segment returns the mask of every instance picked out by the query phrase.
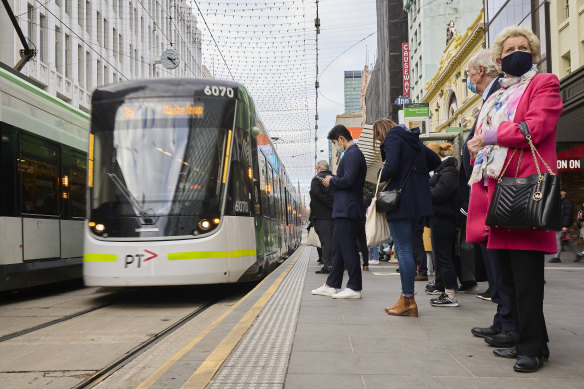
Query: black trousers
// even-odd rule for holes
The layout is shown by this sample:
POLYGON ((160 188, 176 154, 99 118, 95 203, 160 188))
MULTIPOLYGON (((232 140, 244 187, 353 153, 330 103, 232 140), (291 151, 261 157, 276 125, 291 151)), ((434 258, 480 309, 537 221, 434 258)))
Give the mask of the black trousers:
POLYGON ((315 218, 313 221, 314 227, 319 237, 321 243, 322 253, 322 257, 323 265, 329 268, 333 267, 332 266, 332 245, 333 233, 334 219, 320 219, 315 218))
POLYGON ((549 340, 543 312, 544 286, 544 253, 539 251, 511 250, 497 250, 500 264, 503 286, 509 290, 518 334, 517 353, 521 355, 536 356, 542 356, 543 347, 549 340))
POLYGON ((423 219, 420 219, 417 224, 414 231, 412 246, 412 252, 414 260, 418 268, 417 273, 420 275, 426 276, 428 271, 427 266, 427 258, 426 253, 424 248, 423 237, 424 226, 423 219))
POLYGON ((493 319, 493 326, 504 331, 512 332, 516 332, 515 322, 513 316, 513 307, 510 294, 507 288, 503 286, 503 281, 498 254, 498 250, 487 249, 486 246, 480 246, 486 271, 490 294, 492 301, 497 304, 497 311, 493 319))
POLYGON ((455 223, 450 221, 433 217, 430 221, 432 249, 433 255, 436 262, 437 272, 437 278, 439 285, 443 285, 447 289, 455 289, 458 287, 456 271, 454 261, 454 246, 456 238, 456 227, 455 223))
POLYGON ((362 288, 362 276, 357 246, 357 242, 359 231, 359 220, 343 218, 335 218, 334 225, 332 251, 332 269, 327 279, 326 284, 331 287, 340 289, 342 285, 342 280, 345 266, 349 277, 346 287, 359 292, 362 288))

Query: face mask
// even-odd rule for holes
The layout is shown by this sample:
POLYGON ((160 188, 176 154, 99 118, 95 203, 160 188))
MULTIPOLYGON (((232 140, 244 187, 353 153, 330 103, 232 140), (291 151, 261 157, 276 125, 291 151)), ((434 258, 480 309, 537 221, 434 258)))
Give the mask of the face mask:
POLYGON ((335 146, 336 150, 341 153, 345 151, 344 147, 340 145, 337 143, 335 146))
POLYGON ((467 86, 469 90, 473 93, 477 93, 476 84, 472 83, 470 79, 471 78, 470 75, 467 78, 467 86))
POLYGON ((533 58, 532 53, 521 51, 516 51, 501 59, 501 66, 504 73, 515 76, 520 76, 524 74, 531 69, 533 62, 533 58))

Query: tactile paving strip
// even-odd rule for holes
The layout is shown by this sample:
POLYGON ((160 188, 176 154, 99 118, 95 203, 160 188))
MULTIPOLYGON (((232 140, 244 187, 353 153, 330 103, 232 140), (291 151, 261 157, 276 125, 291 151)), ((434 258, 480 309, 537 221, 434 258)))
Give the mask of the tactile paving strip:
POLYGON ((301 256, 249 330, 224 363, 207 387, 214 389, 234 389, 238 388, 253 389, 279 389, 283 388, 296 325, 304 282, 310 257, 315 249, 311 247, 306 247, 301 256))

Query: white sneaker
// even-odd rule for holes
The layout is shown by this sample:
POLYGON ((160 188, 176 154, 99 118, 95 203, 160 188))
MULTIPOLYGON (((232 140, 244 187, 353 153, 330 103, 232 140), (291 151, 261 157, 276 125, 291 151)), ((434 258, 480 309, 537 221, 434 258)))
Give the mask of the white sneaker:
POLYGON ((331 297, 335 299, 360 299, 361 297, 361 292, 359 291, 355 291, 349 288, 346 288, 342 290, 342 291, 332 295, 331 297))
POLYGON ((390 253, 391 249, 391 247, 387 247, 382 250, 382 251, 387 254, 390 253))
POLYGON ((324 285, 316 289, 312 290, 312 294, 314 295, 331 296, 332 296, 337 293, 337 289, 324 285))
POLYGON ((379 260, 370 260, 369 263, 371 265, 376 265, 380 263, 379 260))

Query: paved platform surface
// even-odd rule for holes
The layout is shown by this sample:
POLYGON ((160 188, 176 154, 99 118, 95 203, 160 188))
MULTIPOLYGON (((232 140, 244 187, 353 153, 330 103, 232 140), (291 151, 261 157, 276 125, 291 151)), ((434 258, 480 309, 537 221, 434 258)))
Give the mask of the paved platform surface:
MULTIPOLYGON (((285 384, 286 389, 309 388, 522 388, 584 388, 584 303, 584 263, 573 263, 571 253, 564 253, 564 262, 559 264, 546 264, 546 286, 544 307, 550 340, 551 358, 538 373, 523 374, 512 371, 514 360, 495 357, 491 348, 481 339, 471 335, 470 328, 491 325, 496 304, 478 299, 474 294, 458 294, 460 307, 433 307, 428 303, 431 297, 423 293, 426 282, 416 282, 416 299, 419 309, 419 318, 389 316, 384 311, 385 307, 394 303, 400 295, 400 280, 394 264, 383 263, 370 266, 370 271, 363 271, 363 291, 361 300, 339 300, 311 294, 311 290, 321 285, 327 276, 313 273, 318 269, 316 249, 307 247, 311 251, 285 384)), ((486 290, 486 283, 480 283, 480 291, 486 290)))
MULTIPOLYGON (((327 297, 311 295, 311 290, 323 284, 327 276, 313 273, 318 269, 316 249, 307 247, 308 258, 295 264, 306 274, 303 280, 295 279, 295 285, 300 297, 298 312, 287 317, 296 321, 293 333, 282 331, 281 337, 291 337, 291 347, 283 387, 287 389, 310 388, 426 388, 584 388, 584 303, 584 263, 573 263, 570 254, 565 254, 564 262, 559 264, 546 264, 546 291, 544 308, 550 339, 551 358, 539 372, 528 374, 515 373, 512 368, 514 361, 495 357, 490 346, 470 333, 472 326, 490 326, 495 307, 493 303, 477 299, 474 294, 458 294, 460 307, 433 307, 428 303, 431 297, 422 292, 426 282, 416 282, 416 300, 419 306, 419 318, 387 316, 383 307, 393 304, 400 295, 400 280, 394 264, 384 263, 370 266, 370 271, 363 273, 363 298, 359 300, 337 300, 327 297)), ((252 384, 233 379, 222 383, 227 387, 254 387, 263 388, 282 387, 281 376, 274 380, 264 379, 252 384)), ((234 364, 225 363, 210 383, 217 383, 232 371, 234 364)), ((238 347, 248 347, 246 338, 252 331, 242 339, 238 347)), ((486 283, 479 283, 479 291, 486 289, 486 283)))

